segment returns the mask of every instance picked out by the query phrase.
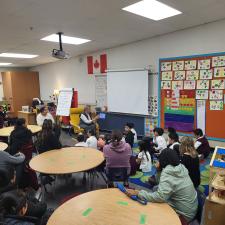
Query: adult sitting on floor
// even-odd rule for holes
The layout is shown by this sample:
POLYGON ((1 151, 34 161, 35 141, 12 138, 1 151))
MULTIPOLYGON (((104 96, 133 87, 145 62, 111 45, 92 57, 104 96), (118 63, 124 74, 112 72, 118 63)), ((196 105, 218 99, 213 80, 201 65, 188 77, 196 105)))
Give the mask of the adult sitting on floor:
POLYGON ((99 118, 98 114, 97 116, 95 116, 92 120, 91 116, 91 112, 90 105, 89 107, 88 105, 84 107, 84 111, 80 116, 80 124, 79 126, 85 130, 85 134, 86 133, 91 130, 94 130, 96 133, 96 123, 99 118))

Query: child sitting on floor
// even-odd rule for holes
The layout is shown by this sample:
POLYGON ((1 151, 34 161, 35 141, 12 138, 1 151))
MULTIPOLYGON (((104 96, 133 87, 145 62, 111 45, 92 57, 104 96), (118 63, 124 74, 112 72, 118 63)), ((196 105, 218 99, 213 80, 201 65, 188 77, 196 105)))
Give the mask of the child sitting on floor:
POLYGON ((157 153, 161 153, 163 149, 164 150, 166 147, 167 149, 167 146, 165 138, 163 136, 164 130, 161 128, 156 128, 153 130, 154 134, 153 143, 157 146, 155 147, 154 148, 155 152, 157 153))
POLYGON ((103 147, 104 147, 106 143, 105 136, 106 135, 103 134, 99 135, 98 142, 97 141, 97 146, 100 151, 103 151, 103 147))
POLYGON ((147 142, 141 141, 138 143, 140 152, 138 155, 138 156, 136 160, 137 164, 141 165, 140 166, 139 168, 143 171, 141 172, 146 172, 146 173, 150 172, 152 168, 151 157, 150 153, 149 153, 146 143, 147 142))
POLYGON ((179 147, 180 149, 179 137, 177 133, 172 133, 174 132, 170 133, 169 132, 168 139, 168 145, 169 143, 168 147, 171 149, 176 151, 179 157, 180 155, 179 147))
POLYGON ((80 133, 79 133, 77 137, 77 141, 78 141, 75 145, 75 147, 88 147, 87 142, 86 144, 84 134, 80 133))
POLYGON ((92 148, 97 149, 97 139, 95 135, 95 131, 94 130, 90 130, 90 132, 89 130, 87 134, 88 136, 88 140, 87 138, 86 142, 88 146, 88 147, 92 148))
POLYGON ((125 142, 128 143, 131 147, 132 148, 133 148, 134 142, 134 135, 135 135, 132 131, 133 126, 132 123, 127 123, 125 126, 125 142))

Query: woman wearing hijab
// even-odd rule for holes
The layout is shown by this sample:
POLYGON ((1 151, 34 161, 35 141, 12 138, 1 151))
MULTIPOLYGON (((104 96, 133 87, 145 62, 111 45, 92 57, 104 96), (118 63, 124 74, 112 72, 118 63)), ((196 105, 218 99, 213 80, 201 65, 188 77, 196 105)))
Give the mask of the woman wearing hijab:
POLYGON ((164 203, 168 203, 176 212, 188 222, 194 219, 197 212, 198 205, 197 194, 194 187, 192 182, 188 174, 188 170, 181 164, 178 156, 176 152, 171 149, 167 149, 163 150, 159 156, 159 162, 157 166, 161 171, 161 174, 158 189, 157 191, 151 193, 143 190, 139 191, 135 190, 127 190, 127 195, 137 195, 141 199, 145 199, 150 202, 164 203))

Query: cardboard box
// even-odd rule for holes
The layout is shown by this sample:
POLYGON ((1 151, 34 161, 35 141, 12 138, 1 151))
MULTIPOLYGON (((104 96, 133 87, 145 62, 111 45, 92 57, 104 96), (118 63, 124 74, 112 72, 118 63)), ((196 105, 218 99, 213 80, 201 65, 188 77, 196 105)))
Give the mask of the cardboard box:
POLYGON ((205 207, 202 224, 207 225, 225 225, 225 205, 218 204, 213 202, 210 202, 207 198, 205 202, 205 207))

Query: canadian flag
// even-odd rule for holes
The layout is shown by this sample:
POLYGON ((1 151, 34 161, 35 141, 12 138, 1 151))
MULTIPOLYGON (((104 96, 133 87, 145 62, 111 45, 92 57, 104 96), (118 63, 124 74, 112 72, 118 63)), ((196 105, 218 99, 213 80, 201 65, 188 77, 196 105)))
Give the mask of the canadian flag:
POLYGON ((107 65, 107 56, 106 54, 102 54, 102 55, 95 57, 91 56, 87 56, 87 64, 88 74, 97 74, 106 73, 107 65))

